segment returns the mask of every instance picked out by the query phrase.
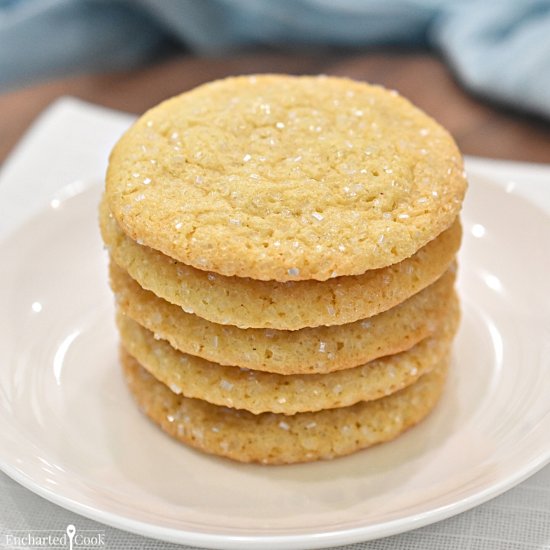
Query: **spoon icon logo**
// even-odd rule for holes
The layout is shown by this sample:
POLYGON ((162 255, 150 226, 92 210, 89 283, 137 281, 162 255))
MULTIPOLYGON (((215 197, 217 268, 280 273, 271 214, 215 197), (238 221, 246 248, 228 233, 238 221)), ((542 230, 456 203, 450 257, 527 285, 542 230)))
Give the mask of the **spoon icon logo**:
POLYGON ((76 531, 75 525, 69 524, 66 529, 66 532, 69 538, 69 550, 73 550, 73 541, 76 531))

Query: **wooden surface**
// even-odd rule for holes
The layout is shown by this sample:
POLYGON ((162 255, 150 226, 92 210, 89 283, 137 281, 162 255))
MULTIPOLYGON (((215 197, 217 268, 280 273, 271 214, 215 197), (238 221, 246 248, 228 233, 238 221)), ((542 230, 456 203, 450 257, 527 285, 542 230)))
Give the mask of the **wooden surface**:
POLYGON ((384 85, 397 90, 434 117, 452 133, 464 153, 503 159, 550 163, 550 122, 512 112, 472 97, 456 83, 451 73, 441 61, 429 54, 372 53, 341 55, 264 54, 246 55, 224 59, 207 59, 188 56, 170 60, 156 65, 125 73, 77 77, 45 83, 0 96, 0 163, 40 112, 60 95, 71 95, 106 106, 134 113, 140 113, 164 99, 209 80, 229 75, 258 72, 321 73, 347 76, 384 85))

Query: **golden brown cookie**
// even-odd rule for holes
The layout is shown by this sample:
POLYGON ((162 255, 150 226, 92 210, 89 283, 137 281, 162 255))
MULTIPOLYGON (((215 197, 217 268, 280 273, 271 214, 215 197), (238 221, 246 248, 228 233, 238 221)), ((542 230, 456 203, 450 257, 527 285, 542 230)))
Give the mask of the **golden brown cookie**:
POLYGON ((110 252, 112 260, 130 274, 141 286, 167 301, 180 306, 186 311, 218 324, 233 325, 242 328, 267 328, 290 330, 323 325, 339 325, 370 317, 395 306, 434 282, 449 268, 460 245, 461 229, 459 219, 448 229, 409 258, 386 268, 366 272, 362 275, 336 278, 324 282, 306 281, 281 283, 236 277, 226 277, 202 271, 176 261, 150 248, 140 245, 126 236, 118 227, 104 199, 100 209, 100 224, 103 238, 110 252))
POLYGON ((466 186, 461 156, 451 136, 438 123, 397 94, 380 87, 337 77, 294 77, 279 74, 231 78, 207 84, 157 105, 145 114, 124 134, 111 153, 106 180, 106 193, 111 211, 127 236, 190 266, 224 275, 276 281, 323 280, 341 276, 357 275, 405 260, 452 225, 460 210, 466 186))
POLYGON ((142 411, 171 436, 202 451, 244 462, 258 462, 266 464, 285 464, 328 459, 352 453, 359 450, 394 438, 424 418, 434 407, 442 393, 447 370, 448 358, 443 359, 440 365, 430 373, 423 376, 415 383, 386 397, 372 401, 358 403, 353 406, 287 416, 273 413, 253 414, 247 411, 218 406, 196 399, 187 398, 173 392, 142 368, 137 361, 121 349, 121 360, 125 377, 130 390, 142 411))
POLYGON ((437 281, 398 306, 365 320, 339 326, 309 328, 293 331, 282 331, 270 329, 241 329, 231 326, 212 323, 192 314, 185 313, 182 309, 159 298, 151 292, 144 290, 116 264, 111 264, 111 286, 114 292, 119 310, 180 351, 225 365, 229 365, 282 374, 315 373, 326 373, 357 366, 382 356, 404 351, 434 332, 449 308, 453 294, 454 272, 447 272, 437 281))
POLYGON ((173 392, 212 403, 250 411, 256 414, 268 411, 285 414, 349 406, 361 401, 373 400, 392 393, 415 382, 419 377, 433 369, 448 352, 458 323, 458 303, 455 295, 437 332, 406 351, 378 359, 357 367, 326 374, 284 375, 263 372, 222 365, 176 351, 165 341, 155 339, 152 333, 127 317, 119 314, 117 320, 122 344, 126 351, 157 379, 167 385, 173 392))

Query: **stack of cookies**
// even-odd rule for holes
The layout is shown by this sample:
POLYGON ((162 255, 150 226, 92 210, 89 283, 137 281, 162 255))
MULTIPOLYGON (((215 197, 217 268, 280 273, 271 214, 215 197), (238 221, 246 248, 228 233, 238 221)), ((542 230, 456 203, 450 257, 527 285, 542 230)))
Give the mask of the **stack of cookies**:
POLYGON ((461 157, 450 135, 435 122, 392 91, 340 78, 266 75, 232 78, 208 84, 158 105, 141 117, 119 141, 111 155, 100 216, 102 235, 111 256, 110 279, 116 298, 123 373, 140 408, 169 434, 196 449, 246 462, 291 463, 333 458, 391 439, 427 416, 442 392, 460 311, 454 289, 455 258, 462 235, 458 217, 466 187, 461 157))

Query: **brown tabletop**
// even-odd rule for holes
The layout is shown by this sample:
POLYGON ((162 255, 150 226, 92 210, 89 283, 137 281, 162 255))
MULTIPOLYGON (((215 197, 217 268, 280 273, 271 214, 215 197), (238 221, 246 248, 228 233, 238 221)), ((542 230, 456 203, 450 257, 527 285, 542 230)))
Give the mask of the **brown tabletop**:
POLYGON ((263 53, 224 58, 199 58, 191 56, 181 57, 141 69, 120 73, 74 77, 36 85, 0 96, 0 162, 4 159, 32 121, 45 107, 59 96, 70 95, 105 106, 134 113, 140 113, 164 99, 204 82, 229 75, 259 72, 318 73, 340 75, 382 84, 397 90, 439 121, 453 134, 463 153, 503 159, 550 163, 550 123, 493 105, 469 94, 456 82, 450 71, 438 58, 426 53, 405 54, 401 53, 339 54, 316 55, 263 53))

